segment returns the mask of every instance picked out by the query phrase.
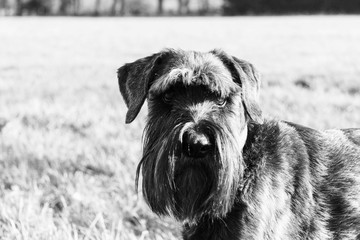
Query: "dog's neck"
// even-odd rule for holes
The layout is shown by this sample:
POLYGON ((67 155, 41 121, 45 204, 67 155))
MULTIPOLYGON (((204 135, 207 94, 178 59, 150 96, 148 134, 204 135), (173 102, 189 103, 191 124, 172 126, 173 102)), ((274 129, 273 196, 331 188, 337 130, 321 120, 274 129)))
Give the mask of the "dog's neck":
MULTIPOLYGON (((263 133, 265 128, 272 128, 272 121, 266 121, 262 124, 258 124, 250 120, 247 126, 248 130, 247 138, 245 144, 243 148, 243 155, 244 167, 243 180, 239 189, 238 195, 241 201, 245 203, 245 204, 249 201, 248 197, 251 195, 252 187, 254 184, 254 179, 260 174, 261 168, 264 164, 263 161, 265 161, 263 156, 265 147, 264 144, 265 136, 263 133)), ((267 142, 271 141, 269 138, 267 142)))

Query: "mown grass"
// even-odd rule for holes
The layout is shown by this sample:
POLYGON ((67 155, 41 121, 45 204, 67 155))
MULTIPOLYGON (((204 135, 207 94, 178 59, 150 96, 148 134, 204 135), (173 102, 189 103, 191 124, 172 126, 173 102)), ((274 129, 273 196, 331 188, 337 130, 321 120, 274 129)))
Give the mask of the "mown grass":
POLYGON ((360 126, 360 17, 354 16, 285 17, 199 18, 0 18, 0 239, 179 239, 179 225, 169 219, 160 219, 149 211, 142 198, 135 193, 134 186, 135 170, 141 155, 141 138, 146 112, 145 107, 137 120, 130 125, 124 125, 126 110, 119 93, 115 71, 122 64, 168 47, 205 51, 215 48, 222 48, 232 54, 254 63, 263 74, 262 105, 266 115, 295 122, 319 129, 353 127, 360 126))

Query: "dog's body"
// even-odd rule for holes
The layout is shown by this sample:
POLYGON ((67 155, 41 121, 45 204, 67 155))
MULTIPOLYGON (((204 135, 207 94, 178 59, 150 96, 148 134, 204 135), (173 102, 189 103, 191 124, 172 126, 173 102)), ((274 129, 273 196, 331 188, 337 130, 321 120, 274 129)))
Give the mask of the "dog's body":
POLYGON ((266 121, 261 125, 254 124, 250 126, 248 139, 243 151, 244 161, 248 167, 245 171, 242 187, 238 193, 238 198, 242 200, 237 202, 227 216, 218 220, 206 219, 193 227, 187 226, 184 232, 184 239, 311 239, 359 239, 360 234, 360 130, 334 130, 322 132, 289 123, 278 121, 266 121))
POLYGON ((219 50, 203 53, 168 50, 120 67, 118 73, 120 90, 129 109, 126 118, 127 123, 131 122, 137 115, 145 99, 148 98, 149 114, 145 131, 144 152, 137 173, 142 169, 144 197, 153 211, 160 215, 172 215, 184 223, 183 236, 186 240, 203 239, 320 239, 360 239, 360 129, 336 130, 321 132, 291 123, 271 120, 263 120, 257 98, 259 86, 258 76, 253 66, 245 61, 230 56, 219 50))

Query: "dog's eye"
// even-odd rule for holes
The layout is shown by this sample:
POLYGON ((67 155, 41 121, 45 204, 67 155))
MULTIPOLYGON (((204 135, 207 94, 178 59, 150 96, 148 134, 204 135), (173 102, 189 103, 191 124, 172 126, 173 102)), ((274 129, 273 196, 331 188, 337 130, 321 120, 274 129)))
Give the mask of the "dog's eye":
POLYGON ((164 102, 168 104, 169 103, 172 101, 174 94, 173 92, 167 92, 163 94, 162 98, 164 102))
POLYGON ((227 99, 225 98, 219 98, 216 103, 218 103, 216 104, 220 107, 224 107, 226 105, 227 101, 227 99))

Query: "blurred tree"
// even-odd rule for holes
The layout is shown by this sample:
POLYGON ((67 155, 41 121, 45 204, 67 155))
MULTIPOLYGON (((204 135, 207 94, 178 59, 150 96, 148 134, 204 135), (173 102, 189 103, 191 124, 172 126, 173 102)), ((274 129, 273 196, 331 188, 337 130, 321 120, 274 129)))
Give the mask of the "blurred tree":
POLYGON ((101 1, 102 0, 97 0, 95 1, 95 5, 94 14, 92 15, 96 16, 99 16, 101 1))
POLYGON ((48 15, 50 11, 49 6, 50 6, 50 2, 45 0, 31 0, 26 3, 25 3, 23 7, 32 15, 48 15))
POLYGON ((130 15, 138 16, 149 15, 153 14, 153 13, 149 4, 149 1, 139 0, 130 0, 132 1, 127 1, 126 10, 130 15))
POLYGON ((62 0, 60 1, 59 10, 59 14, 62 15, 67 15, 70 7, 71 5, 71 0, 62 0))
POLYGON ((199 13, 200 15, 204 15, 208 13, 209 11, 209 0, 199 0, 199 13))
POLYGON ((360 0, 240 0, 224 0, 223 8, 225 15, 248 14, 277 14, 300 13, 360 13, 360 0))
POLYGON ((73 6, 73 14, 75 15, 79 15, 81 9, 80 0, 73 0, 72 4, 73 6))
POLYGON ((45 0, 27 0, 29 1, 16 0, 16 15, 21 16, 25 14, 28 15, 48 15, 50 12, 50 4, 52 3, 45 0))
POLYGON ((189 6, 190 0, 178 0, 178 13, 179 15, 183 15, 186 14, 186 15, 190 14, 190 8, 189 6))
POLYGON ((22 0, 16 0, 16 11, 15 11, 17 16, 21 16, 23 15, 22 0))
POLYGON ((0 3, 0 8, 5 9, 6 8, 8 4, 7 0, 1 0, 0 3))
POLYGON ((360 11, 360 1, 358 0, 344 0, 340 1, 336 0, 330 0, 326 1, 323 1, 323 6, 324 11, 334 13, 359 13, 360 11))
POLYGON ((120 15, 122 16, 126 15, 125 14, 126 1, 124 0, 113 0, 111 7, 111 10, 110 11, 113 16, 117 15, 117 7, 119 4, 117 3, 120 3, 120 15))
MULTIPOLYGON (((6 15, 8 14, 8 7, 9 9, 8 1, 6 0, 0 0, 0 11, 1 9, 3 10, 3 14, 6 15)), ((1 10, 0 13, 1 15, 1 10)))
POLYGON ((163 0, 158 0, 158 15, 163 15, 163 0))
MULTIPOLYGON (((251 13, 259 11, 258 9, 261 8, 262 4, 262 0, 252 0, 254 1, 248 0, 237 1, 233 0, 225 0, 224 3, 223 9, 224 9, 225 14, 230 15, 242 14, 251 13)), ((268 0, 270 1, 272 0, 268 0)))

